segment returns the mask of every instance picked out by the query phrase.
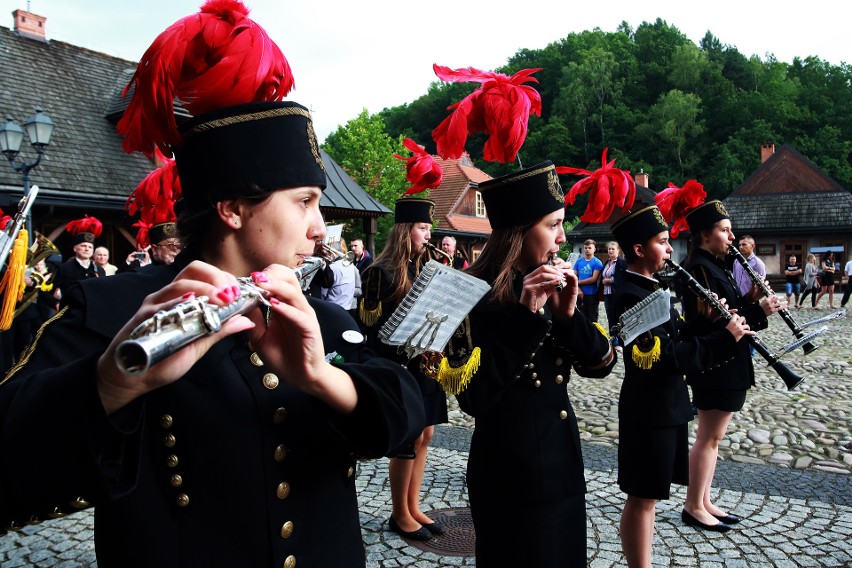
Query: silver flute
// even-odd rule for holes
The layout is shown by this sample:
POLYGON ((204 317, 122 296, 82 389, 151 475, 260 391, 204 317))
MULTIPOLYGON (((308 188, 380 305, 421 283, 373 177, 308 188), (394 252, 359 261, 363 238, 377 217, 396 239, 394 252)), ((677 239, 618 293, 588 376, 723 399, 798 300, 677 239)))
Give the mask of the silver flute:
MULTIPOLYGON (((557 254, 551 254, 548 259, 548 264, 556 267, 556 259, 559 258, 557 254)), ((564 288, 564 275, 562 279, 555 287, 555 291, 560 294, 564 288)))
MULTIPOLYGON (((254 284, 250 277, 237 278, 241 296, 224 306, 210 305, 208 297, 202 296, 182 302, 168 310, 161 310, 137 326, 131 333, 129 338, 118 345, 115 354, 116 365, 123 372, 130 375, 137 375, 183 348, 204 337, 219 331, 223 324, 233 317, 246 313, 260 304, 269 305, 265 291, 254 284)), ((302 264, 293 270, 303 289, 322 264, 322 259, 315 257, 307 257, 302 264)))

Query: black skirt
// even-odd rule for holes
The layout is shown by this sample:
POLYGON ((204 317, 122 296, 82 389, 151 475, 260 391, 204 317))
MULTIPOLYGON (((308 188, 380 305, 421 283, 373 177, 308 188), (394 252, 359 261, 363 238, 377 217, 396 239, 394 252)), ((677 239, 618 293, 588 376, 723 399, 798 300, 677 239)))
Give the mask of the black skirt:
POLYGON ((737 412, 743 408, 746 397, 746 390, 717 389, 706 389, 692 386, 692 400, 694 405, 701 410, 717 410, 727 412, 737 412))
POLYGON ((630 423, 619 429, 618 464, 618 481, 620 489, 625 493, 632 496, 646 499, 669 500, 671 484, 688 485, 688 424, 668 427, 647 428, 635 423, 630 423))

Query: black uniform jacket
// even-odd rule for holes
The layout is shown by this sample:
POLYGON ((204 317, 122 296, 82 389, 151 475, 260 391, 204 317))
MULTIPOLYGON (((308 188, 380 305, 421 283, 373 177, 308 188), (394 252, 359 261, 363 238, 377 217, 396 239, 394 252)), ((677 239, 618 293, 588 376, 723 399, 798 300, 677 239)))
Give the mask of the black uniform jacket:
MULTIPOLYGON (((695 320, 704 318, 700 316, 686 323, 675 309, 671 309, 669 321, 639 336, 624 348, 625 375, 621 388, 619 402, 619 420, 621 424, 632 422, 651 427, 675 426, 689 422, 693 417, 684 372, 697 372, 734 357, 737 343, 732 335, 725 329, 714 329, 704 336, 690 335, 689 328, 704 324, 695 320), (659 358, 648 370, 638 367, 632 356, 634 348, 646 353, 652 349, 659 340, 659 358)), ((614 298, 616 313, 622 314, 661 287, 658 281, 627 270, 615 284, 614 298)))
MULTIPOLYGON (((727 301, 728 309, 737 309, 737 314, 744 317, 752 330, 757 331, 765 329, 768 324, 765 313, 758 303, 746 304, 736 282, 724 262, 703 249, 696 248, 691 254, 685 267, 702 286, 727 301)), ((724 362, 719 362, 702 371, 686 373, 689 385, 710 389, 748 390, 754 383, 754 372, 748 340, 738 341, 736 356, 724 362)), ((703 324, 694 328, 695 333, 703 335, 719 325, 697 315, 702 310, 698 297, 686 287, 683 299, 684 314, 687 320, 696 319, 703 324)))
POLYGON ((95 278, 106 277, 104 269, 91 261, 88 268, 85 268, 73 257, 59 265, 53 281, 55 287, 62 289, 63 294, 67 292, 69 287, 77 281, 95 278))
POLYGON ((228 567, 297 566, 304 567, 365 566, 355 487, 356 458, 384 456, 419 434, 423 427, 422 400, 410 374, 397 364, 370 355, 362 346, 344 341, 341 334, 358 326, 344 310, 326 302, 309 300, 321 324, 326 352, 336 352, 346 360, 338 365, 353 378, 360 401, 351 416, 340 415, 276 377, 249 348, 246 332, 220 340, 180 381, 153 391, 108 417, 101 406, 95 385, 96 362, 114 336, 146 297, 172 280, 189 258, 171 265, 84 282, 67 291, 64 309, 43 327, 21 367, 11 370, 0 390, 0 452, 0 518, 3 527, 73 511, 73 504, 93 503, 96 508, 96 550, 100 567, 155 567, 217 566, 228 567))
MULTIPOLYGON (((454 367, 474 349, 479 348, 480 363, 467 388, 457 396, 461 408, 477 419, 468 462, 468 483, 471 493, 493 496, 507 503, 520 502, 528 505, 582 494, 586 491, 577 421, 566 389, 572 365, 581 376, 600 377, 608 375, 615 363, 614 355, 610 364, 591 370, 611 356, 611 347, 606 337, 577 310, 569 323, 555 322, 547 306, 535 314, 519 304, 504 306, 491 301, 489 294, 477 305, 450 341, 448 357, 454 367)), ((516 280, 516 296, 520 295, 522 279, 516 280)))

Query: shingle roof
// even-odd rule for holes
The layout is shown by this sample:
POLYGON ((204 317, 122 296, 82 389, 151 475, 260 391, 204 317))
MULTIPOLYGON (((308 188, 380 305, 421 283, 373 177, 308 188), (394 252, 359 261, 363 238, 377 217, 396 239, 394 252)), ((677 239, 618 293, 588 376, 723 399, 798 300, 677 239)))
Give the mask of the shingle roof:
POLYGON ((443 159, 439 156, 433 156, 436 162, 443 169, 443 177, 442 184, 436 189, 430 191, 430 197, 435 203, 435 218, 438 222, 438 229, 448 228, 454 231, 476 234, 486 236, 491 235, 491 226, 486 218, 455 214, 455 209, 470 187, 472 182, 477 183, 491 179, 490 175, 474 167, 468 156, 466 155, 459 159, 443 159))
POLYGON ((321 207, 330 209, 325 215, 329 218, 342 218, 380 216, 392 212, 389 208, 377 201, 355 182, 338 163, 333 160, 325 151, 321 151, 322 160, 326 168, 328 185, 324 192, 320 203, 321 207))
MULTIPOLYGON (((153 164, 141 154, 126 155, 121 146, 121 138, 106 117, 117 83, 135 68, 135 63, 54 40, 45 42, 21 37, 8 28, 0 27, 0 75, 3 79, 3 87, 0 91, 0 115, 11 115, 20 126, 32 114, 34 107, 40 106, 55 124, 55 130, 42 162, 31 174, 31 180, 40 187, 39 204, 71 204, 95 198, 100 207, 121 209, 126 197, 153 168, 153 164)), ((6 165, 0 168, 0 189, 18 190, 22 182, 21 175, 6 165)), ((36 156, 25 137, 19 159, 29 161, 36 156)))

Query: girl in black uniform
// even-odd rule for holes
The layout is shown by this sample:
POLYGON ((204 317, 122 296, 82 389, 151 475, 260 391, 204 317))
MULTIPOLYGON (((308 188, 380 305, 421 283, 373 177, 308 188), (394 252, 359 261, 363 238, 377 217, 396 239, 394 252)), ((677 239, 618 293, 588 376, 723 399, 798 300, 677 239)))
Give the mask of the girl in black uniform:
POLYGON ((362 327, 366 333, 368 346, 387 357, 407 366, 418 380, 424 400, 426 426, 410 448, 390 460, 389 469, 393 509, 389 522, 390 529, 404 537, 419 540, 428 540, 435 534, 442 534, 446 528, 440 523, 432 520, 420 510, 420 496, 427 458, 427 450, 434 433, 434 425, 448 422, 446 395, 437 383, 420 372, 418 357, 410 361, 393 347, 383 344, 378 337, 378 332, 411 288, 424 264, 429 260, 426 245, 431 235, 434 202, 421 198, 403 198, 395 203, 395 222, 383 251, 362 274, 363 295, 359 311, 362 327))
MULTIPOLYGON (((698 410, 698 430, 689 459, 689 485, 682 518, 686 524, 707 530, 728 530, 729 525, 737 523, 741 520, 738 516, 726 513, 712 503, 711 489, 719 447, 734 412, 743 408, 747 390, 754 385, 754 372, 749 342, 738 342, 736 357, 702 371, 687 373, 688 382, 692 389, 693 401, 698 410)), ((757 286, 744 298, 725 262, 729 246, 735 239, 728 214, 721 202, 714 200, 694 207, 686 213, 685 220, 692 235, 692 246, 685 267, 701 285, 726 302, 729 309, 744 317, 752 330, 759 331, 767 327, 767 316, 784 308, 786 304, 774 296, 756 301, 761 292, 757 286)), ((683 303, 686 320, 695 319, 703 309, 703 304, 691 290, 684 291, 683 303)))
MULTIPOLYGON (((686 485, 688 481, 688 423, 693 417, 684 373, 711 367, 734 356, 736 343, 749 331, 743 318, 735 316, 725 326, 699 338, 690 333, 691 322, 684 324, 676 310, 671 309, 669 321, 646 332, 625 347, 625 375, 619 398, 618 482, 627 499, 622 515, 620 527, 622 546, 629 567, 650 568, 656 501, 669 498, 671 483, 686 485)), ((654 274, 662 269, 672 252, 667 224, 656 206, 650 206, 630 214, 615 223, 612 229, 624 252, 627 269, 615 284, 613 300, 613 313, 622 314, 662 286, 654 274)))
POLYGON ((476 532, 476 563, 478 567, 528 566, 537 568, 586 566, 585 482, 577 421, 566 389, 572 366, 581 376, 602 377, 610 373, 616 357, 605 335, 576 309, 578 291, 577 278, 569 268, 548 263, 565 240, 563 194, 551 161, 479 184, 493 231, 481 256, 469 267, 468 272, 493 286, 454 335, 447 349, 448 368, 442 368, 438 378, 444 383, 468 384, 457 396, 462 409, 477 419, 471 444, 467 475, 471 511, 476 532))

